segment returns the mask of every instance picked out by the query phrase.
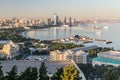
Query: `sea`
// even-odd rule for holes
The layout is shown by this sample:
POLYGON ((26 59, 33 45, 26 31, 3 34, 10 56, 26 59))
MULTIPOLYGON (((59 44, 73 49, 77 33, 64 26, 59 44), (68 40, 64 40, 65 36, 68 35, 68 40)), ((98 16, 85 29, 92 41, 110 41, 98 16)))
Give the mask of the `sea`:
MULTIPOLYGON (((64 27, 66 26, 55 27, 45 28, 43 29, 31 30, 27 32, 27 36, 29 36, 31 38, 42 40, 53 40, 57 39, 70 38, 72 36, 78 35, 81 36, 87 36, 87 37, 100 39, 109 40, 113 42, 110 44, 106 44, 103 42, 99 41, 95 41, 92 43, 86 43, 85 45, 87 46, 96 45, 100 47, 112 47, 116 50, 120 50, 120 23, 100 23, 98 24, 81 24, 78 26, 66 27, 68 26, 64 27), (100 29, 93 29, 93 27, 96 27, 100 29)), ((72 41, 66 43, 72 43, 79 44, 83 43, 80 41, 77 42, 75 41, 70 42, 72 41)))

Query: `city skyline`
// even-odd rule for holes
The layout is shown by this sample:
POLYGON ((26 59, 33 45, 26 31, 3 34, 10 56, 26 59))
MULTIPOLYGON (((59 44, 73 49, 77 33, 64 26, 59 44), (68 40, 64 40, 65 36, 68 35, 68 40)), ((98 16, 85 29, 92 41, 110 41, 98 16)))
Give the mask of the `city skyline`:
POLYGON ((52 18, 54 13, 56 13, 61 17, 67 17, 71 16, 77 18, 120 18, 120 4, 119 6, 120 1, 118 0, 115 1, 115 0, 84 0, 1 0, 0 3, 1 6, 0 7, 1 12, 0 13, 0 19, 5 18, 11 18, 15 16, 18 17, 34 17, 43 18, 48 17, 52 18))

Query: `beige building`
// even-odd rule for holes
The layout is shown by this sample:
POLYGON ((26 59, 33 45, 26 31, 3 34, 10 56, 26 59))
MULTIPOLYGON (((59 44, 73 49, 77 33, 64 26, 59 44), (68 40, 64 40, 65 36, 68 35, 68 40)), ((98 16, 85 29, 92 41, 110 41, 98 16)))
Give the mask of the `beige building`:
POLYGON ((57 50, 55 51, 51 51, 50 54, 50 60, 53 61, 60 61, 64 60, 63 55, 63 53, 61 51, 57 50))
POLYGON ((50 54, 50 60, 53 61, 61 61, 72 60, 76 62, 77 63, 81 63, 86 64, 87 63, 87 59, 88 53, 85 52, 81 50, 79 51, 74 52, 71 50, 67 50, 63 52, 62 52, 58 50, 54 51, 51 51, 50 54))
POLYGON ((92 46, 89 46, 77 48, 69 49, 65 51, 58 51, 60 50, 52 51, 50 53, 50 60, 53 61, 61 61, 72 60, 76 62, 77 63, 81 63, 86 64, 88 59, 88 54, 90 53, 85 52, 91 49, 96 49, 99 47, 95 45, 92 46))
POLYGON ((0 51, 0 58, 6 57, 7 59, 11 59, 16 56, 19 55, 19 46, 14 43, 10 40, 3 40, 5 41, 0 41, 0 44, 2 47, 0 51))

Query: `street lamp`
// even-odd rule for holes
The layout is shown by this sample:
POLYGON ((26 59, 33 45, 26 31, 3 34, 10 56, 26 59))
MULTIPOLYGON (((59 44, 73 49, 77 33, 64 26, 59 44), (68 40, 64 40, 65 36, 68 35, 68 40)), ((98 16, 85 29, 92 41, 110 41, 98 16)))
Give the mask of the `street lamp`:
POLYGON ((47 74, 49 78, 49 80, 51 80, 51 77, 54 75, 51 73, 47 73, 47 74))

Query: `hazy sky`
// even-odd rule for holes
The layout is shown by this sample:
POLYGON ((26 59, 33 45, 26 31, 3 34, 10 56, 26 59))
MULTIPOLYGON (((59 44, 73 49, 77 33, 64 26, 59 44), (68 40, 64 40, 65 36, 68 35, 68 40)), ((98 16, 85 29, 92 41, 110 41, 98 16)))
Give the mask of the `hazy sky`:
POLYGON ((10 18, 14 16, 21 17, 52 17, 54 13, 56 13, 60 16, 62 17, 65 16, 70 16, 82 18, 86 17, 87 18, 120 18, 120 0, 0 0, 0 18, 10 18))

